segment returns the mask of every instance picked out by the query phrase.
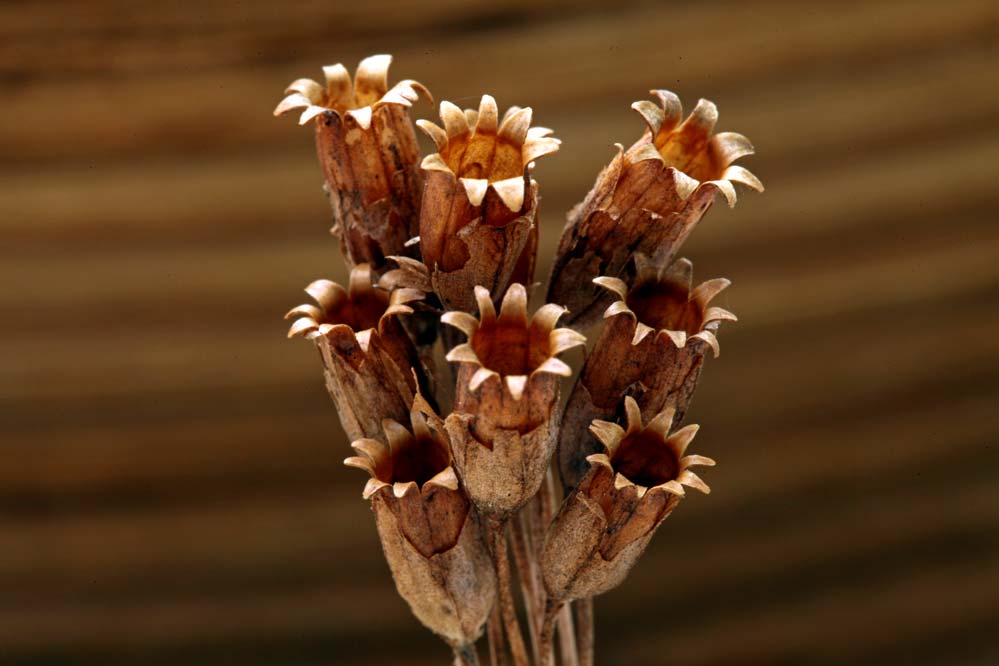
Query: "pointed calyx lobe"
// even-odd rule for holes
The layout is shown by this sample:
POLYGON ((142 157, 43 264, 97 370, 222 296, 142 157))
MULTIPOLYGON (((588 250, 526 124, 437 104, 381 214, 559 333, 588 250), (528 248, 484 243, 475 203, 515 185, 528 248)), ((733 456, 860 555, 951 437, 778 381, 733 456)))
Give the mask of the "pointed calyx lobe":
POLYGON ((588 430, 592 419, 610 419, 620 412, 625 396, 633 396, 647 419, 667 408, 675 409, 675 423, 681 423, 693 396, 706 354, 720 352, 716 334, 723 321, 737 319, 730 311, 710 305, 711 300, 731 283, 725 279, 709 280, 692 289, 692 264, 682 258, 664 267, 637 254, 634 263, 635 276, 630 288, 621 279, 604 277, 595 280, 598 286, 618 298, 604 312, 605 324, 572 390, 564 413, 559 439, 558 460, 563 482, 568 487, 574 487, 588 470, 586 457, 600 449, 599 443, 588 430))
POLYGON ((377 437, 382 431, 382 418, 405 420, 419 384, 426 383, 426 374, 415 348, 399 317, 413 313, 411 304, 425 296, 421 291, 409 288, 396 289, 391 292, 377 287, 370 266, 363 264, 352 269, 348 289, 330 280, 316 280, 305 289, 316 303, 299 305, 287 313, 286 318, 294 320, 289 330, 289 337, 302 336, 312 340, 320 352, 327 387, 349 438, 377 437))
POLYGON ((550 304, 542 307, 528 320, 526 311, 527 297, 525 287, 513 283, 506 292, 498 316, 487 290, 479 285, 475 290, 481 316, 477 319, 468 313, 458 311, 446 312, 441 321, 457 328, 467 335, 469 341, 452 349, 446 359, 459 364, 454 412, 447 418, 446 425, 451 437, 455 464, 471 499, 481 510, 491 515, 506 515, 522 506, 540 487, 554 449, 558 423, 559 378, 571 375, 571 368, 558 357, 562 352, 584 343, 584 337, 570 329, 554 327, 565 309, 550 304))
POLYGON ((363 495, 371 500, 380 539, 398 591, 421 622, 453 645, 469 645, 479 637, 495 597, 495 581, 491 562, 478 521, 461 489, 450 459, 448 439, 441 420, 421 396, 416 395, 410 416, 411 430, 391 419, 384 420, 384 437, 359 439, 352 444, 356 455, 345 460, 345 464, 365 470, 370 476, 363 495))
POLYGON ((501 119, 494 98, 484 95, 478 110, 462 110, 448 102, 442 102, 439 113, 444 127, 422 120, 417 123, 435 143, 437 152, 427 156, 422 163, 426 181, 419 226, 422 257, 429 269, 435 290, 447 308, 469 312, 474 311, 473 286, 482 284, 496 300, 513 279, 528 283, 532 280, 537 238, 537 183, 530 178, 530 169, 536 159, 556 151, 560 143, 546 127, 530 127, 532 113, 530 108, 511 107, 501 119))
POLYGON ((429 99, 430 95, 422 85, 412 80, 401 81, 389 89, 386 75, 392 57, 379 54, 362 60, 353 81, 343 64, 324 67, 325 85, 309 79, 297 79, 286 89, 287 95, 274 111, 277 116, 301 108, 300 124, 315 120, 317 152, 333 214, 333 232, 341 239, 341 248, 349 264, 369 263, 380 269, 386 256, 407 253, 406 242, 418 233, 418 220, 423 182, 419 166, 420 154, 408 109, 421 95, 429 99))
POLYGON ((754 151, 747 137, 732 132, 712 133, 718 117, 716 106, 703 98, 684 121, 679 99, 671 91, 653 90, 656 101, 639 101, 632 105, 649 127, 642 138, 626 151, 619 147, 619 153, 600 175, 587 197, 571 211, 558 247, 548 287, 548 301, 566 305, 572 313, 567 323, 579 329, 595 315, 594 303, 599 294, 590 281, 599 276, 620 277, 634 253, 639 252, 668 263, 720 192, 732 207, 736 201, 735 182, 759 191, 763 189, 759 180, 746 169, 732 163, 754 151))
POLYGON ((685 451, 699 428, 694 424, 670 433, 674 414, 672 407, 660 412, 644 425, 637 403, 630 397, 624 401, 625 427, 612 422, 594 421, 590 427, 600 443, 600 451, 587 458, 588 472, 563 504, 549 530, 542 557, 542 568, 546 590, 553 598, 562 600, 590 597, 610 590, 621 582, 641 555, 656 530, 685 494, 684 485, 707 493, 711 490, 690 468, 696 465, 714 466, 714 461, 703 456, 685 455, 685 451))

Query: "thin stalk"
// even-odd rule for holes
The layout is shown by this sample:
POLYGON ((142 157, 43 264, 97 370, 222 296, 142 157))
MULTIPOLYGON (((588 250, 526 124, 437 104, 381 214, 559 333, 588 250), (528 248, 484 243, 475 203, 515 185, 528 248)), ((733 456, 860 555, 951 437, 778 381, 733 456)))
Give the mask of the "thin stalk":
POLYGON ((577 636, 577 644, 579 656, 579 666, 594 666, 594 616, 593 597, 577 600, 573 605, 575 613, 577 636))
POLYGON ((572 603, 567 603, 560 610, 557 621, 558 629, 560 650, 563 666, 578 666, 579 660, 576 643, 577 639, 574 627, 572 612, 572 603))
POLYGON ((479 666, 479 661, 477 652, 474 645, 457 645, 453 646, 454 660, 454 666, 479 666))
POLYGON ((553 640, 556 623, 556 621, 563 603, 549 600, 546 605, 545 613, 542 625, 542 629, 540 643, 540 650, 541 655, 540 666, 554 666, 554 659, 553 640))
POLYGON ((490 617, 487 623, 487 633, 490 662, 490 666, 506 666, 507 662, 502 625, 498 603, 494 603, 490 617))
POLYGON ((528 666, 529 659, 517 617, 512 591, 507 538, 507 520, 501 520, 489 519, 494 561, 496 568, 498 591, 497 601, 511 654, 514 666, 528 666))
POLYGON ((528 627, 534 661, 539 661, 538 644, 540 626, 539 601, 538 597, 539 593, 538 586, 540 582, 536 572, 538 567, 531 551, 530 537, 526 523, 529 506, 519 513, 513 523, 512 541, 513 551, 522 593, 527 613, 528 627))

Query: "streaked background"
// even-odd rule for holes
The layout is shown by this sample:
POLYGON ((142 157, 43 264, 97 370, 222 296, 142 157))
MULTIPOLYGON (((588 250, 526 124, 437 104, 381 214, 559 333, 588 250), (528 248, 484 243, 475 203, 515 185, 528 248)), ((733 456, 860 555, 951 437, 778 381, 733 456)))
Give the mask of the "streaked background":
MULTIPOLYGON (((269 115, 289 80, 381 51, 396 55, 390 79, 417 78, 440 98, 471 106, 487 91, 503 106, 526 105, 565 142, 560 153, 541 162, 543 262, 549 257, 568 208, 582 197, 618 142, 631 143, 644 127, 628 106, 652 87, 671 88, 690 110, 701 95, 720 105, 720 128, 748 134, 760 153, 744 161, 769 188, 763 196, 743 191, 735 211, 716 205, 685 249, 701 279, 725 275, 735 283, 719 302, 741 317, 721 333, 722 357, 709 363, 690 418, 703 426, 694 448, 720 460, 706 475, 715 493, 689 500, 669 521, 630 580, 598 602, 598 655, 600 664, 999 664, 999 188, 999 6, 993 1, 582 3, 432 1, 138 3, 95 1, 0 4, 0 651, 3 664, 445 664, 448 651, 417 624, 395 593, 361 491, 363 474, 340 466, 347 449, 308 344, 284 341, 283 312, 304 299, 301 288, 314 278, 342 276, 308 130, 269 115)), ((434 108, 421 102, 413 115, 433 118, 434 108)))

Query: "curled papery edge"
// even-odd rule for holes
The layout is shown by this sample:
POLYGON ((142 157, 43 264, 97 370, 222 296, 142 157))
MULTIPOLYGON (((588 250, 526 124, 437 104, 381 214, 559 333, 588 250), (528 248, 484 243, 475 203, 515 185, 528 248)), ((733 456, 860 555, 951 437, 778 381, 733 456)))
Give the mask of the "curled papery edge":
POLYGON ((475 297, 480 313, 479 319, 465 312, 455 311, 446 312, 441 318, 441 322, 456 328, 466 334, 468 341, 453 348, 446 356, 447 361, 472 364, 478 368, 469 381, 469 389, 475 391, 486 381, 501 381, 506 392, 515 400, 519 401, 531 379, 541 374, 548 374, 566 377, 571 376, 572 368, 556 356, 574 347, 585 344, 585 337, 570 328, 554 328, 566 308, 552 304, 543 305, 527 320, 527 294, 524 285, 514 283, 508 288, 502 300, 500 311, 497 315, 488 291, 482 286, 475 286, 475 297), (545 359, 525 374, 504 375, 486 366, 473 346, 474 337, 484 328, 511 324, 524 326, 529 340, 544 340, 547 347, 545 359))
POLYGON ((640 410, 636 401, 628 395, 625 399, 626 427, 604 420, 593 420, 589 430, 604 447, 605 452, 590 455, 586 459, 592 467, 603 467, 613 475, 615 489, 634 487, 638 497, 657 492, 681 498, 685 496, 684 486, 696 489, 705 494, 710 493, 710 488, 697 474, 689 469, 694 466, 712 466, 716 464, 713 459, 699 455, 683 455, 700 428, 695 424, 687 425, 670 434, 675 412, 673 407, 666 408, 643 425, 640 410), (671 479, 649 486, 637 483, 620 472, 615 465, 614 458, 622 443, 630 436, 644 436, 652 438, 659 446, 666 448, 675 459, 677 466, 676 472, 671 479))
POLYGON ((366 57, 358 64, 353 82, 345 65, 339 64, 323 67, 325 86, 308 78, 295 79, 285 90, 286 95, 274 110, 273 115, 279 116, 293 110, 303 109, 299 119, 301 125, 328 111, 333 112, 350 121, 365 130, 370 128, 373 112, 382 106, 393 104, 408 108, 422 96, 429 101, 433 101, 431 94, 422 84, 413 80, 402 80, 389 89, 387 82, 387 73, 392 60, 391 55, 384 54, 366 57))
POLYGON ((648 127, 648 134, 626 153, 627 159, 633 163, 656 159, 666 169, 673 170, 681 198, 686 199, 702 188, 711 187, 722 193, 730 207, 735 207, 737 198, 734 182, 759 192, 765 191, 762 183, 749 169, 733 164, 739 158, 754 154, 754 147, 747 137, 735 132, 722 132, 711 135, 718 120, 718 110, 714 103, 705 99, 700 99, 691 114, 684 120, 682 105, 677 95, 667 90, 654 89, 649 92, 658 100, 658 104, 648 100, 635 101, 631 106, 642 118, 648 127))
POLYGON ((367 352, 372 335, 381 335, 389 318, 414 313, 410 304, 426 297, 422 290, 410 287, 397 288, 390 291, 379 288, 374 282, 374 273, 366 263, 352 268, 347 288, 327 279, 315 280, 304 289, 316 303, 298 305, 286 313, 285 318, 293 320, 288 332, 288 337, 302 337, 309 339, 327 335, 335 329, 342 334, 353 336, 363 351, 367 352), (376 299, 383 302, 384 308, 374 326, 354 327, 351 322, 334 321, 340 308, 349 307, 363 299, 376 299))
POLYGON ((530 181, 526 176, 536 160, 558 151, 561 141, 551 136, 552 130, 545 127, 530 127, 532 112, 530 108, 511 107, 499 121, 496 102, 491 95, 483 95, 478 110, 463 110, 446 100, 440 103, 440 116, 443 127, 426 120, 417 120, 416 124, 435 144, 437 152, 426 156, 421 163, 422 169, 449 174, 460 182, 470 203, 474 206, 481 206, 487 193, 491 188, 510 211, 516 212, 522 210, 530 181), (517 174, 501 179, 463 177, 453 169, 454 163, 460 164, 468 150, 480 137, 493 143, 489 159, 495 158, 495 144, 501 141, 520 148, 520 163, 517 174), (451 159, 445 159, 444 153, 451 159))
POLYGON ((731 281, 726 278, 717 278, 706 281, 692 289, 692 263, 685 258, 678 259, 668 265, 659 266, 642 255, 636 255, 637 275, 630 288, 624 280, 615 277, 601 276, 593 279, 593 283, 617 296, 618 300, 614 301, 604 312, 603 319, 619 316, 627 316, 635 322, 635 331, 631 343, 635 347, 652 334, 667 338, 679 349, 698 340, 708 345, 717 359, 720 353, 720 347, 716 333, 721 321, 738 321, 735 314, 723 308, 708 305, 718 294, 731 285, 731 281), (687 301, 683 306, 696 308, 700 322, 698 332, 689 335, 686 330, 663 327, 656 328, 642 321, 627 302, 629 294, 638 289, 654 283, 671 284, 677 288, 686 289, 687 301))

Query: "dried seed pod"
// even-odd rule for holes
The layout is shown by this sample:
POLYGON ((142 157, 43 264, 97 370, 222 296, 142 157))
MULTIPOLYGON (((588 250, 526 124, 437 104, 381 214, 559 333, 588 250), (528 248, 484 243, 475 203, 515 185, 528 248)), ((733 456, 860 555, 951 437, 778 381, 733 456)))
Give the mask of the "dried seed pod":
POLYGON ((571 313, 567 323, 580 330, 599 317, 600 307, 593 305, 599 294, 590 281, 597 276, 619 277, 634 252, 640 252, 667 264, 721 191, 731 207, 736 203, 735 182, 762 192, 762 183, 744 167, 732 165, 736 159, 754 153, 748 138, 730 131, 711 135, 719 114, 714 104, 702 99, 684 122, 679 97, 666 90, 652 90, 660 104, 642 100, 631 105, 648 124, 648 132, 626 152, 619 144, 619 153, 598 177, 587 197, 570 212, 556 254, 549 282, 547 301, 566 305, 571 313))
POLYGON ((366 263, 351 270, 348 290, 330 280, 317 280, 306 287, 306 291, 317 303, 296 306, 285 317, 294 320, 289 330, 288 337, 303 336, 314 341, 320 353, 327 388, 335 404, 344 429, 351 440, 379 436, 383 418, 405 420, 419 383, 425 378, 418 355, 399 318, 413 313, 410 303, 424 298, 423 292, 409 288, 399 288, 390 292, 375 286, 371 269, 366 263))
POLYGON ((496 589, 493 567, 477 517, 459 486, 459 481, 451 464, 448 440, 443 424, 422 397, 416 396, 410 418, 412 431, 390 419, 384 421, 385 442, 372 438, 356 440, 352 445, 358 455, 345 459, 345 464, 365 470, 371 475, 362 495, 371 500, 380 539, 398 591, 421 622, 457 649, 472 644, 480 635, 494 601, 496 589))
POLYGON ((553 600, 565 600, 591 597, 607 591, 620 584, 640 557, 656 530, 685 494, 683 485, 708 493, 710 489, 689 467, 696 465, 714 466, 714 460, 698 455, 683 456, 699 427, 691 424, 669 435, 673 417, 672 407, 660 412, 644 428, 638 404, 629 396, 625 401, 627 429, 606 421, 594 421, 591 428, 605 450, 587 457, 590 469, 579 485, 566 499, 548 530, 541 561, 545 587, 553 600))
POLYGON ((716 357, 720 350, 716 334, 722 321, 736 321, 735 315, 723 308, 710 306, 710 301, 731 283, 723 278, 708 280, 692 290, 692 263, 682 258, 664 268, 638 254, 635 258, 637 275, 630 289, 619 278, 601 277, 593 281, 618 298, 604 311, 605 326, 586 361, 567 403, 559 437, 558 461, 563 483, 568 487, 575 486, 587 471, 586 457, 598 451, 601 445, 588 433, 591 420, 613 418, 625 394, 635 397, 645 417, 650 418, 669 406, 676 410, 675 423, 681 423, 695 391, 706 352, 711 349, 716 357))
POLYGON ((551 304, 542 306, 528 322, 526 290, 521 284, 512 284, 504 296, 498 318, 488 291, 479 285, 474 288, 480 314, 479 320, 465 312, 454 311, 445 313, 441 321, 464 331, 469 342, 456 346, 446 358, 459 364, 454 412, 446 420, 456 468, 471 499, 482 512, 501 519, 518 509, 539 490, 553 453, 558 427, 557 405, 560 377, 571 375, 571 368, 557 357, 561 352, 585 343, 583 336, 569 329, 554 327, 565 308, 551 304))
POLYGON ((496 100, 484 94, 478 111, 461 109, 446 101, 439 106, 444 128, 423 120, 416 122, 435 143, 438 152, 427 156, 422 162, 426 183, 420 217, 420 244, 423 260, 429 268, 435 291, 448 309, 471 312, 474 306, 472 292, 474 285, 482 285, 498 300, 516 271, 519 278, 530 279, 533 269, 533 249, 537 242, 537 183, 530 178, 530 167, 537 158, 557 151, 560 142, 550 136, 551 130, 541 127, 530 128, 532 109, 512 107, 499 122, 496 100))
POLYGON ((388 89, 387 72, 392 56, 379 55, 365 58, 358 66, 353 83, 347 69, 341 64, 324 67, 326 86, 309 79, 297 79, 285 90, 288 94, 274 110, 276 116, 301 107, 300 125, 315 118, 317 152, 334 218, 333 233, 340 237, 342 250, 349 264, 369 263, 379 269, 386 256, 405 253, 407 241, 417 234, 423 179, 419 169, 420 153, 408 110, 421 94, 430 99, 428 91, 418 82, 405 80, 388 89))
MULTIPOLYGON (((414 289, 424 293, 426 298, 414 306, 414 311, 403 323, 415 344, 424 367, 429 371, 434 368, 433 351, 439 332, 440 303, 433 292, 428 270, 420 260, 402 256, 386 257, 397 265, 385 272, 378 281, 379 286, 391 292, 397 289, 414 289)), ((430 395, 437 393, 431 390, 430 395)), ((435 379, 428 375, 429 380, 435 379)))
POLYGON ((390 291, 397 288, 411 288, 420 290, 428 294, 432 292, 432 284, 430 278, 429 270, 422 261, 404 256, 391 256, 386 258, 396 263, 396 267, 385 272, 378 281, 380 286, 390 291))

